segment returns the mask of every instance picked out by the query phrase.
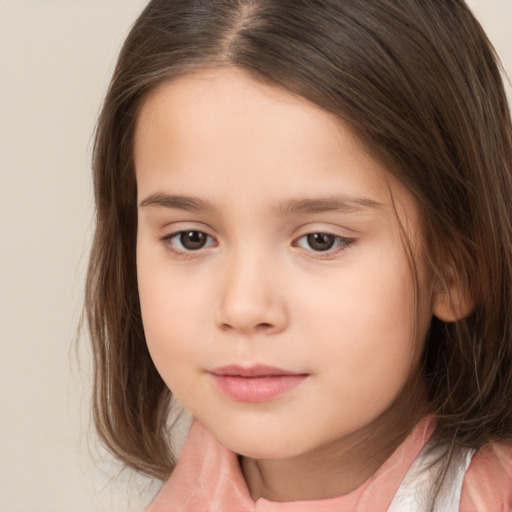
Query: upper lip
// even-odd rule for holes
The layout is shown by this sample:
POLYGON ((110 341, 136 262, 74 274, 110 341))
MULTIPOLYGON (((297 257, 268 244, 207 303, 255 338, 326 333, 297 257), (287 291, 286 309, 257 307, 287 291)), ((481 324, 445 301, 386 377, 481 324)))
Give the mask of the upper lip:
POLYGON ((210 373, 219 376, 228 376, 255 377, 297 375, 306 375, 301 372, 290 371, 279 368, 263 365, 242 366, 238 365, 228 365, 210 370, 210 373))

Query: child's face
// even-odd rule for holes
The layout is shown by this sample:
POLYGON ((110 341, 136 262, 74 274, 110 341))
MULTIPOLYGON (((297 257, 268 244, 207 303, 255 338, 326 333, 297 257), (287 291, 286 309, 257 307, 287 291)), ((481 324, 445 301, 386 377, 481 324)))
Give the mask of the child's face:
MULTIPOLYGON (((157 368, 171 390, 218 439, 238 453, 257 458, 286 458, 310 452, 358 432, 390 408, 412 372, 416 372, 431 312, 426 301, 419 298, 419 316, 415 312, 415 284, 401 236, 400 223, 414 246, 417 241, 418 215, 410 194, 371 158, 349 131, 332 115, 280 89, 260 83, 235 70, 218 70, 189 75, 158 88, 142 107, 136 133, 135 155, 139 209, 137 253, 138 277, 142 315, 148 346, 157 368)), ((425 277, 419 266, 420 290, 425 277)))

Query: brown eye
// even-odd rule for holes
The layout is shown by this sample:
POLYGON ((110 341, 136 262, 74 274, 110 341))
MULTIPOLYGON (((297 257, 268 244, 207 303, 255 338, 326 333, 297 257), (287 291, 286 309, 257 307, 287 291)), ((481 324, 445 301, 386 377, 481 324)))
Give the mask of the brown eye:
POLYGON ((312 254, 316 253, 318 258, 330 258, 335 257, 340 254, 354 243, 354 239, 344 237, 330 233, 322 232, 314 232, 303 235, 294 242, 295 246, 308 251, 312 254))
POLYGON ((171 252, 180 255, 191 252, 198 251, 205 248, 215 246, 216 242, 210 235, 198 230, 189 230, 187 231, 180 231, 164 237, 163 236, 162 241, 167 249, 171 252))
POLYGON ((179 240, 184 249, 191 251, 196 250, 203 248, 206 244, 208 240, 208 235, 200 231, 183 231, 179 236, 179 240))
POLYGON ((326 233, 313 233, 307 235, 307 243, 310 248, 316 251, 326 251, 332 248, 335 243, 337 238, 335 235, 326 233))

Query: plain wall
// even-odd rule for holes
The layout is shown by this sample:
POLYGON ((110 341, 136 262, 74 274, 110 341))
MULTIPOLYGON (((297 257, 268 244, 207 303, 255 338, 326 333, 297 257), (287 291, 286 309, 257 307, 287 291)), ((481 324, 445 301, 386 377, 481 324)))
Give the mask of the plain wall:
MULTIPOLYGON (((1 240, 0 265, 0 512, 125 512, 142 510, 158 486, 127 472, 116 478, 119 466, 110 463, 109 456, 102 458, 89 423, 90 368, 87 350, 81 347, 81 365, 77 365, 74 345, 82 304, 83 282, 92 226, 93 209, 89 167, 92 133, 117 53, 129 26, 146 1, 139 0, 0 0, 0 206, 1 240)), ((471 4, 501 56, 508 74, 512 76, 512 0, 471 0, 471 4)))

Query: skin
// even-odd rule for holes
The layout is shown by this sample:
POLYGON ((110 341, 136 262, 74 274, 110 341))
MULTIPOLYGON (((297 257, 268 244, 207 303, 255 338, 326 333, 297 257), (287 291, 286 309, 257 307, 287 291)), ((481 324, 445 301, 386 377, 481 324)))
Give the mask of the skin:
MULTIPOLYGON (((280 501, 328 498, 350 492, 371 476, 402 440, 401 429, 410 427, 423 408, 422 379, 410 380, 419 375, 418 367, 429 322, 436 304, 422 296, 415 298, 415 283, 403 241, 401 225, 413 248, 421 247, 418 213, 410 193, 374 160, 340 119, 279 88, 256 81, 237 69, 219 69, 193 73, 163 85, 150 94, 140 111, 135 140, 135 160, 139 208, 137 251, 138 280, 143 322, 149 350, 157 368, 170 389, 216 438, 238 454, 251 496, 280 501), (268 401, 253 403, 235 400, 219 391, 209 370, 231 364, 244 365, 265 364, 308 376, 296 387, 268 401), (180 244, 180 231, 204 232, 205 246, 193 251, 180 244), (333 249, 316 251, 307 234, 328 233, 335 235, 333 249)), ((428 276, 416 254, 420 290, 430 289, 428 276)))

